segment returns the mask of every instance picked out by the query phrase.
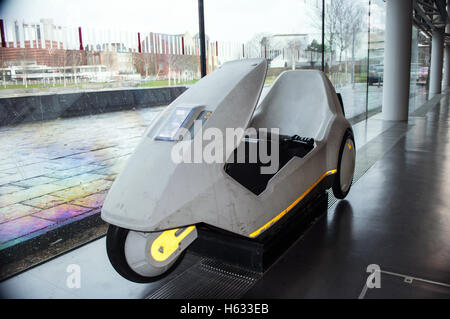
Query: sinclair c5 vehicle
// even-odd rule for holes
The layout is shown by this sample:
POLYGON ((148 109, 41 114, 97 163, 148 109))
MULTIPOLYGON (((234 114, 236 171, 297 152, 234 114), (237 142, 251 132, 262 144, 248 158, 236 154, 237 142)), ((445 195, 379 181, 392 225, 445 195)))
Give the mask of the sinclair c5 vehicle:
MULTIPOLYGON (((107 236, 107 254, 113 266, 123 277, 136 282, 149 282, 159 279, 173 269, 187 248, 198 236, 197 227, 210 227, 231 234, 257 240, 287 215, 294 213, 294 208, 311 198, 311 194, 331 188, 336 197, 342 199, 348 194, 352 183, 355 163, 355 144, 351 126, 345 117, 342 102, 327 77, 318 70, 300 70, 286 71, 279 76, 259 103, 268 64, 263 58, 228 62, 196 83, 176 99, 150 124, 138 146, 113 184, 103 205, 101 217, 110 224, 107 236), (191 143, 199 134, 198 126, 202 129, 215 128, 223 132, 228 128, 279 128, 279 135, 269 134, 263 139, 258 136, 242 136, 234 152, 224 154, 223 162, 176 163, 172 157, 172 147, 178 143, 191 143), (232 159, 241 148, 277 141, 279 148, 279 168, 271 174, 261 174, 261 163, 237 163, 232 159)), ((282 232, 275 236, 284 236, 282 232)))

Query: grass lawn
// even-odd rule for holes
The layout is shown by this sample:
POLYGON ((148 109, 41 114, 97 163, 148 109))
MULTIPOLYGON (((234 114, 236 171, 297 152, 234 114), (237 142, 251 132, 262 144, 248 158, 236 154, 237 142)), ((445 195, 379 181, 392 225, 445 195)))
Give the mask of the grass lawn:
POLYGON ((274 82, 277 77, 278 76, 267 76, 264 83, 266 85, 270 85, 274 82))
MULTIPOLYGON (((12 85, 8 85, 4 86, 0 84, 0 89, 31 89, 35 88, 44 89, 55 87, 64 87, 64 84, 55 83, 55 85, 54 86, 50 84, 51 85, 37 84, 28 84, 26 88, 26 86, 22 84, 12 85)), ((81 88, 82 87, 80 84, 68 83, 67 82, 66 87, 77 87, 81 88)))
MULTIPOLYGON (((28 84, 26 88, 25 85, 21 84, 14 85, 8 85, 4 86, 0 84, 0 89, 38 89, 45 90, 51 88, 64 87, 64 84, 57 83, 53 86, 52 84, 48 85, 49 84, 28 84)), ((97 83, 84 83, 82 84, 66 83, 66 87, 71 87, 73 88, 78 87, 79 89, 88 88, 91 86, 95 87, 103 85, 111 84, 111 82, 99 82, 97 83)), ((137 85, 140 87, 163 87, 169 85, 168 80, 157 80, 155 81, 150 81, 137 85)), ((175 84, 172 80, 170 85, 175 85, 194 84, 199 80, 191 80, 189 81, 183 81, 175 84)))

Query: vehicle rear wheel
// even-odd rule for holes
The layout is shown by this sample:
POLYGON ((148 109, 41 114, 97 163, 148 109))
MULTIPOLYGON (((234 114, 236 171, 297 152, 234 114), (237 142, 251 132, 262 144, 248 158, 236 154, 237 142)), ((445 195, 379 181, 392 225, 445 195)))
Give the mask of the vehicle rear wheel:
POLYGON ((150 248, 152 243, 158 234, 137 232, 112 225, 110 225, 106 237, 106 244, 107 254, 110 261, 115 270, 123 277, 128 280, 139 283, 147 283, 156 281, 164 277, 173 270, 183 257, 184 251, 167 262, 162 263, 152 260, 150 253, 150 248))
POLYGON ((347 130, 344 136, 341 144, 339 153, 337 173, 335 177, 334 182, 332 187, 334 196, 339 199, 342 199, 346 197, 350 190, 353 179, 355 164, 355 156, 356 154, 354 138, 351 130, 347 130))

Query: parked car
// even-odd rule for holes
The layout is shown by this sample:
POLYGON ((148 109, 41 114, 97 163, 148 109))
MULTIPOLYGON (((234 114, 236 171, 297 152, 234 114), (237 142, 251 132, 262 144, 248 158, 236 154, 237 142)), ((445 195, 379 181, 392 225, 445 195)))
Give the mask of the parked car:
POLYGON ((383 76, 384 66, 380 64, 381 65, 370 65, 369 67, 368 84, 371 85, 376 85, 380 86, 383 82, 383 76))
POLYGON ((427 80, 428 76, 428 67, 421 67, 418 74, 417 81, 416 83, 419 85, 426 85, 427 80))

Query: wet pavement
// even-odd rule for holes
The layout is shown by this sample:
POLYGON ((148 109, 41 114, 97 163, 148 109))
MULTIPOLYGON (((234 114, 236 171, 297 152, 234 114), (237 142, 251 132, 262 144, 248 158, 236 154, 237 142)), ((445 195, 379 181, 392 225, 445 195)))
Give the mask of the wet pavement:
POLYGON ((67 223, 72 219, 85 217, 98 212, 112 182, 139 141, 142 134, 152 119, 157 115, 161 108, 150 108, 134 111, 126 111, 74 118, 4 127, 0 127, 0 203, 0 250, 11 246, 67 223))
MULTIPOLYGON (((448 179, 450 172, 450 131, 449 94, 432 100, 422 107, 427 113, 411 116, 407 124, 384 121, 366 131, 365 122, 354 132, 357 141, 364 136, 373 136, 377 130, 380 134, 369 143, 376 152, 388 149, 364 175, 355 183, 346 199, 339 201, 329 209, 328 215, 312 227, 305 236, 290 248, 282 258, 245 294, 245 298, 450 298, 450 183, 448 179), (366 287, 366 281, 373 267, 379 268, 378 286, 366 287)), ((381 121, 375 116, 366 122, 381 121)))

